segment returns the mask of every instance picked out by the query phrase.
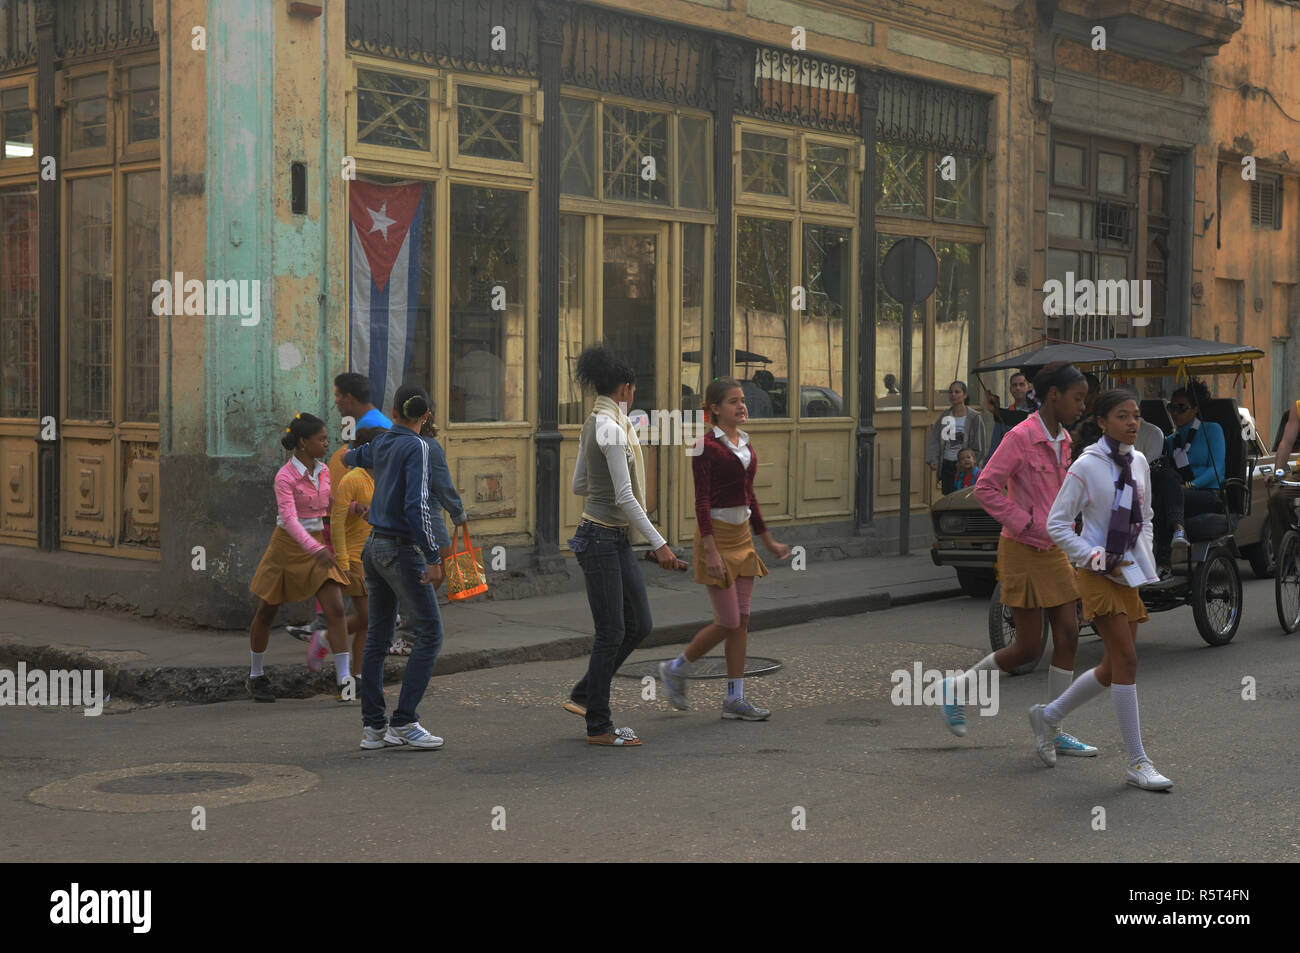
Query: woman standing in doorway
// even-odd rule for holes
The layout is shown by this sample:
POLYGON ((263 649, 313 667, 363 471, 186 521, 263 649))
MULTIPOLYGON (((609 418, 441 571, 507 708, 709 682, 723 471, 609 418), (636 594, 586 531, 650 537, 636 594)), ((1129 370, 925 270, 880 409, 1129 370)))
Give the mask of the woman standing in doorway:
POLYGON ((685 679, 690 665, 724 640, 728 682, 721 717, 755 722, 769 718, 771 711, 755 706, 744 697, 744 668, 751 597, 755 579, 769 572, 755 550, 753 536, 757 533, 767 549, 782 561, 790 555, 790 546, 775 541, 763 521, 753 487, 758 457, 741 425, 748 416, 742 387, 736 380, 726 378, 714 380, 706 390, 705 409, 715 427, 702 437, 703 450, 692 458, 697 526, 693 547, 696 582, 707 585, 715 621, 699 631, 681 655, 670 663, 661 663, 658 670, 671 704, 680 711, 687 708, 685 679))
POLYGON ((1077 678, 1061 696, 1047 706, 1033 705, 1028 712, 1039 756, 1049 767, 1055 764, 1051 725, 1109 687, 1129 759, 1126 782, 1147 790, 1168 790, 1173 783, 1156 770, 1143 749, 1136 689, 1136 638, 1138 625, 1149 619, 1137 586, 1158 580, 1152 544, 1152 489, 1148 461, 1134 448, 1141 421, 1135 396, 1126 390, 1109 390, 1097 398, 1092 411, 1102 432, 1101 440, 1085 449, 1073 464, 1047 518, 1048 533, 1076 567, 1084 615, 1092 618, 1104 645, 1101 664, 1077 678), (1075 517, 1083 514, 1082 533, 1074 533, 1075 517))
POLYGON ((944 496, 954 492, 958 453, 963 449, 972 449, 976 456, 976 466, 982 461, 986 444, 982 417, 977 413, 972 413, 967 405, 968 399, 968 389, 963 381, 953 381, 948 390, 950 409, 932 425, 927 443, 926 460, 932 470, 938 473, 940 483, 944 496))
MULTIPOLYGON (((1047 613, 1052 628, 1053 652, 1048 675, 1049 700, 1057 698, 1071 683, 1078 636, 1076 609, 1078 594, 1069 560, 1047 534, 1046 517, 1062 485, 1071 460, 1071 443, 1067 428, 1081 414, 1088 387, 1083 375, 1073 365, 1058 363, 1046 366, 1034 379, 1034 391, 1041 402, 1040 409, 1010 430, 981 472, 973 494, 982 508, 1002 524, 997 556, 1002 604, 1012 608, 1016 634, 1014 642, 990 654, 961 676, 944 680, 943 718, 954 735, 965 736, 967 727, 961 698, 974 698, 979 670, 1009 672, 1038 659, 1042 650, 1043 612, 1047 613)), ((1067 756, 1095 756, 1097 749, 1064 732, 1059 722, 1053 722, 1055 751, 1067 756)))
MULTIPOLYGON (((323 540, 323 519, 329 512, 331 493, 329 471, 323 461, 328 452, 328 433, 324 421, 310 414, 299 413, 285 430, 280 443, 294 455, 277 471, 274 482, 278 510, 275 531, 248 587, 260 600, 250 627, 251 668, 246 688, 256 702, 275 702, 275 697, 264 671, 264 655, 268 645, 271 627, 281 604, 317 597, 326 617, 328 646, 335 654, 336 677, 341 688, 351 675, 343 597, 349 579, 323 540)), ((316 658, 312 653, 316 639, 308 650, 309 665, 316 658)))
POLYGON ((587 743, 604 746, 638 746, 642 743, 630 727, 614 728, 610 708, 610 683, 614 673, 651 630, 653 624, 644 583, 627 535, 632 525, 648 540, 662 569, 686 570, 686 564, 678 559, 644 512, 645 466, 635 432, 625 412, 632 403, 636 384, 635 373, 606 346, 593 346, 580 353, 575 373, 580 385, 596 390, 597 396, 580 435, 571 491, 584 497, 582 514, 574 537, 567 541, 583 571, 595 629, 593 648, 586 675, 574 686, 564 709, 586 717, 587 743))

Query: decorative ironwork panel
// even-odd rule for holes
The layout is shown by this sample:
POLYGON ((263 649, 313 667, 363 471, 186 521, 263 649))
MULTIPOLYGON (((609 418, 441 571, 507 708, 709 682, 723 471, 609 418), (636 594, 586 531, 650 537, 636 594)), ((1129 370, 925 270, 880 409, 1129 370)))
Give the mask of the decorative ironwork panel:
POLYGON ((60 0, 56 24, 56 52, 61 56, 75 56, 107 52, 154 44, 159 40, 153 23, 154 0, 60 0))
POLYGON ((836 64, 798 53, 757 46, 746 53, 753 64, 752 72, 743 71, 738 87, 738 112, 759 118, 834 132, 857 133, 860 127, 856 69, 850 66, 836 64))
POLYGON ((539 73, 538 26, 534 4, 520 0, 347 0, 346 13, 347 47, 356 52, 435 67, 503 75, 536 77, 539 73))
POLYGON ((0 5, 0 71, 14 69, 34 63, 36 58, 36 26, 37 0, 11 0, 0 5))
POLYGON ((566 25, 562 62, 562 80, 566 84, 632 97, 712 110, 716 93, 712 81, 713 49, 708 35, 648 20, 583 6, 576 6, 566 25))
POLYGON ((892 75, 883 75, 881 79, 881 91, 877 130, 882 141, 907 143, 946 153, 988 156, 987 139, 989 98, 981 94, 892 75))

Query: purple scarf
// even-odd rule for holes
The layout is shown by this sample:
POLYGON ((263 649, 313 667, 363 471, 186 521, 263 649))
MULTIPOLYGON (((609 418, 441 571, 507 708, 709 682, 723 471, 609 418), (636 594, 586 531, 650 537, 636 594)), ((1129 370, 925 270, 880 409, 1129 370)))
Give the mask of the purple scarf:
POLYGON ((1143 524, 1138 489, 1132 474, 1132 453, 1125 454, 1120 452, 1120 445, 1108 436, 1103 435, 1100 442, 1110 460, 1120 468, 1120 474, 1115 484, 1116 494, 1106 540, 1106 572, 1111 572, 1122 559, 1125 552, 1135 546, 1141 533, 1143 524), (1126 486, 1131 487, 1130 506, 1119 506, 1126 486))

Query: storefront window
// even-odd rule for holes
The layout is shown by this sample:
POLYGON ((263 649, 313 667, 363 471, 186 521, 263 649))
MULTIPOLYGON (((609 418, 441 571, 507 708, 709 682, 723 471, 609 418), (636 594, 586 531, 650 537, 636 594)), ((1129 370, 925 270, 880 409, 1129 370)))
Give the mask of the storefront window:
POLYGON ((585 262, 585 219, 581 216, 563 214, 560 218, 559 248, 560 266, 559 293, 559 379, 558 424, 578 424, 583 422, 585 415, 585 404, 581 388, 576 379, 577 359, 584 345, 583 324, 585 288, 584 266, 585 262))
MULTIPOLYGON (((877 408, 899 408, 902 403, 902 339, 903 307, 883 289, 883 283, 877 282, 878 295, 876 323, 876 379, 877 408)), ((911 385, 912 402, 914 406, 925 406, 924 371, 926 353, 924 349, 926 319, 925 306, 915 308, 912 318, 911 385)), ((878 238, 878 252, 877 273, 879 274, 885 256, 901 236, 880 234, 878 238)))
POLYGON ((561 102, 561 116, 564 143, 561 170, 561 190, 566 193, 584 196, 594 196, 596 191, 595 154, 595 107, 592 101, 563 98, 561 102))
POLYGON ((935 407, 943 407, 946 397, 946 389, 953 380, 967 381, 972 331, 976 326, 980 308, 981 291, 980 245, 940 240, 935 248, 939 263, 939 277, 935 295, 935 407))
POLYGON ((682 321, 681 406, 683 410, 700 410, 704 383, 704 367, 703 332, 712 325, 706 313, 708 306, 709 286, 706 280, 707 270, 705 225, 685 223, 682 227, 683 261, 682 300, 682 321))
POLYGON ((112 176, 102 175, 68 182, 67 286, 67 313, 75 318, 67 322, 67 385, 68 417, 78 420, 106 421, 112 419, 113 301, 112 176))
POLYGON ((39 307, 37 203, 36 187, 28 185, 0 191, 0 335, 0 417, 35 418, 38 412, 39 361, 39 307))
POLYGON ((71 136, 70 149, 74 150, 105 147, 107 143, 108 123, 107 74, 101 73, 75 79, 71 83, 71 136))
POLYGON ((0 158, 24 158, 33 156, 33 116, 28 104, 28 88, 24 86, 5 90, 0 95, 0 132, 3 136, 3 154, 0 158))
POLYGON ((153 312, 152 283, 161 272, 159 230, 160 182, 157 170, 126 175, 127 218, 125 246, 126 284, 125 353, 126 420, 157 422, 159 414, 159 318, 153 312))
POLYGON ((528 194, 504 189, 454 185, 451 189, 450 228, 450 420, 457 422, 519 421, 524 419, 525 355, 525 298, 527 274, 527 250, 528 194))
POLYGON ((741 190, 764 195, 785 196, 789 194, 789 157, 790 141, 786 138, 746 132, 742 134, 741 177, 741 190))
POLYGON ((666 204, 670 201, 670 160, 667 152, 669 115, 606 104, 603 111, 603 163, 604 197, 611 199, 652 202, 666 204))
POLYGON ((800 333, 800 415, 806 417, 837 417, 846 414, 844 397, 847 374, 847 351, 845 337, 845 320, 848 314, 851 268, 851 232, 846 228, 810 224, 804 226, 803 281, 807 308, 799 317, 800 333))
POLYGON ((362 69, 357 72, 357 142, 377 146, 424 151, 429 150, 429 81, 414 77, 362 69))
POLYGON ((749 415, 758 418, 789 416, 786 391, 789 380, 789 313, 792 289, 790 278, 791 226, 788 222, 739 216, 737 223, 736 252, 736 301, 733 325, 736 377, 742 381, 749 415))
POLYGON ((514 162, 524 162, 523 141, 522 95, 506 91, 458 84, 457 93, 458 154, 514 162))

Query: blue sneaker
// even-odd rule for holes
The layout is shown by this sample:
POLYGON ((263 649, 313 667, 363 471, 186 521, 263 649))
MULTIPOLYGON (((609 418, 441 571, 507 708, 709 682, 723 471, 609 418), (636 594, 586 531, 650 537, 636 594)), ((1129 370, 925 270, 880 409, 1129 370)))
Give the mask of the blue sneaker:
POLYGON ((689 706, 686 697, 686 681, 685 677, 674 672, 671 663, 660 662, 658 666, 658 673, 671 705, 678 710, 688 710, 689 706))
POLYGON ((950 683, 954 680, 945 677, 942 687, 942 697, 945 701, 941 706, 941 712, 946 724, 953 734, 963 738, 966 734, 967 729, 963 706, 956 704, 947 704, 946 700, 952 698, 955 702, 955 695, 950 683))
POLYGON ((766 720, 770 716, 771 712, 753 705, 743 697, 726 700, 723 706, 722 715, 723 719, 754 721, 766 720))
POLYGON ((1054 744, 1055 750, 1058 756, 1092 757, 1098 755, 1098 749, 1081 741, 1068 733, 1060 732, 1055 735, 1054 744))

